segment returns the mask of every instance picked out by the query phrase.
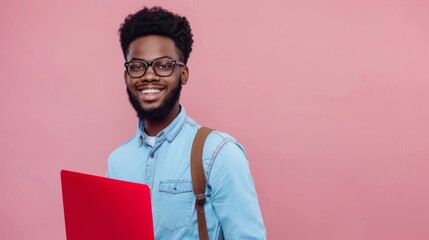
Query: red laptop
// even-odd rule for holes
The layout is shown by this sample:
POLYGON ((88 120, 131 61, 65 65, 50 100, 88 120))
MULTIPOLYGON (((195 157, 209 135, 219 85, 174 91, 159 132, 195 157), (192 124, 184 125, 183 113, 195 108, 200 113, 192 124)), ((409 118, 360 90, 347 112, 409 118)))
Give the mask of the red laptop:
POLYGON ((117 180, 69 171, 61 170, 61 176, 64 210, 67 240, 154 240, 154 234, 151 204, 150 190, 147 185, 117 180))

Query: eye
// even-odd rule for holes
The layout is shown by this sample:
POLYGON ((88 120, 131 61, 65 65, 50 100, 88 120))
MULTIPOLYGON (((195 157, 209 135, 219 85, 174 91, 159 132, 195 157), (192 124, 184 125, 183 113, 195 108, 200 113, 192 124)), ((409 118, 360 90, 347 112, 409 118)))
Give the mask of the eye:
POLYGON ((174 66, 172 62, 169 60, 161 60, 159 61, 154 64, 156 68, 156 69, 163 70, 170 70, 174 66))
POLYGON ((141 63, 130 63, 128 67, 129 70, 134 71, 140 71, 145 69, 145 65, 141 63))
POLYGON ((172 64, 160 64, 156 66, 158 67, 156 68, 163 69, 168 69, 172 68, 172 64))

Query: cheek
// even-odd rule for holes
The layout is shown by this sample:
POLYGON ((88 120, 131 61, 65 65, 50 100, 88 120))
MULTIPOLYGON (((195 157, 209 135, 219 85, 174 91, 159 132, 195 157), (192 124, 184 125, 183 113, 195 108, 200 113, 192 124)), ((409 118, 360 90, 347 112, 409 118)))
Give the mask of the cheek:
POLYGON ((132 89, 135 83, 136 82, 132 79, 128 78, 125 79, 125 84, 128 89, 132 89))

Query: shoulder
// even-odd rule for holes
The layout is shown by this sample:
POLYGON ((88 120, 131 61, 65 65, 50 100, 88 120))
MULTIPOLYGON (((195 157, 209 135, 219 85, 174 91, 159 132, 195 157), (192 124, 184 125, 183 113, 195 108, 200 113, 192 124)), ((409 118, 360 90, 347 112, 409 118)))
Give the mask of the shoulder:
POLYGON ((204 147, 203 159, 206 171, 206 178, 208 179, 212 170, 215 165, 221 165, 225 167, 231 168, 235 168, 235 166, 243 164, 243 163, 247 165, 247 156, 244 148, 235 138, 230 135, 226 133, 214 130, 216 131, 211 132, 207 138, 204 147))
POLYGON ((223 149, 226 149, 222 151, 238 151, 244 154, 246 154, 244 148, 235 138, 230 135, 226 133, 215 130, 211 132, 207 138, 205 145, 204 151, 215 153, 217 153, 223 149))
POLYGON ((113 150, 109 156, 108 162, 111 163, 117 161, 122 158, 125 155, 131 154, 136 148, 137 150, 140 144, 141 144, 139 139, 136 135, 131 138, 127 140, 115 149, 113 150))

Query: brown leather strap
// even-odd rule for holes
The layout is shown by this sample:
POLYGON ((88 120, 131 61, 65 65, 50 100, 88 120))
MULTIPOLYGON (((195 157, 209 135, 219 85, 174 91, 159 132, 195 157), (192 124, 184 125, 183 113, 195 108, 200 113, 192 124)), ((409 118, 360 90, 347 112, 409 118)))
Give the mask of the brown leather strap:
POLYGON ((199 240, 208 240, 208 234, 205 216, 204 207, 204 203, 206 199, 205 193, 206 185, 206 181, 204 171, 202 158, 203 152, 204 143, 207 137, 212 130, 206 127, 201 127, 198 131, 194 139, 191 152, 191 174, 193 186, 193 190, 196 197, 195 207, 197 212, 198 225, 199 235, 199 240))

